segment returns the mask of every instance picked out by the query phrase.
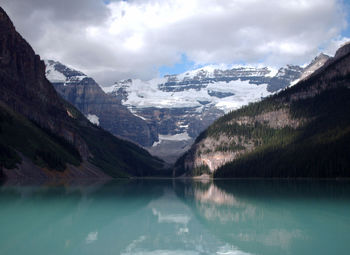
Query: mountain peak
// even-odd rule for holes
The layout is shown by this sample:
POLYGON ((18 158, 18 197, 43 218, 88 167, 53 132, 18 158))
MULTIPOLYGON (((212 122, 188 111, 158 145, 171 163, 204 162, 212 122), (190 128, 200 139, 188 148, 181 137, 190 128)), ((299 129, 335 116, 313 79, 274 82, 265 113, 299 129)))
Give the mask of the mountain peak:
POLYGON ((331 57, 329 56, 328 55, 323 53, 322 51, 318 56, 315 57, 309 65, 311 65, 316 62, 324 60, 327 60, 331 57))
POLYGON ((62 83, 66 84, 68 83, 80 81, 88 77, 87 75, 81 72, 74 69, 70 68, 65 65, 64 65, 58 61, 50 60, 45 60, 46 70, 46 76, 50 82, 55 83, 62 83))
POLYGON ((313 59, 310 64, 306 66, 302 75, 299 79, 300 80, 306 79, 307 78, 314 74, 316 70, 320 69, 331 57, 323 53, 321 53, 313 59))
POLYGON ((7 28, 14 29, 14 25, 13 24, 9 17, 2 7, 0 7, 0 15, 1 29, 5 28, 4 27, 4 24, 8 25, 7 26, 7 28))
POLYGON ((350 52, 350 41, 349 41, 345 43, 336 51, 336 53, 334 57, 336 59, 338 59, 346 55, 350 52))

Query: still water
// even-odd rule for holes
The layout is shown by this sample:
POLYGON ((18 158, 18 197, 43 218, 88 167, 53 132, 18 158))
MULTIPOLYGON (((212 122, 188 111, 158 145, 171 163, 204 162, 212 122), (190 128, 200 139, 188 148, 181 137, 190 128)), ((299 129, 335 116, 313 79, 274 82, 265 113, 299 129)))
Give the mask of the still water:
POLYGON ((102 183, 86 183, 30 185, 3 184, 0 188, 0 254, 9 255, 33 254, 37 255, 46 254, 171 254, 220 254, 224 255, 269 254, 345 254, 350 254, 350 182, 340 181, 226 181, 202 182, 163 180, 135 180, 133 181, 114 181, 102 183))

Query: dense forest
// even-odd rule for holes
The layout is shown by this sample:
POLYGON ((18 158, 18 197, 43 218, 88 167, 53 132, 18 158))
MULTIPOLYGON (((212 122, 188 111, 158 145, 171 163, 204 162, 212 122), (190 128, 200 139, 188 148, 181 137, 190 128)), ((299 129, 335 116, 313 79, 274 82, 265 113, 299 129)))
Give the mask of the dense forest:
POLYGON ((263 144, 254 151, 244 155, 236 160, 219 168, 215 173, 214 177, 341 177, 350 176, 350 90, 344 87, 326 91, 315 97, 297 101, 291 104, 290 113, 296 118, 305 118, 310 120, 306 125, 294 130, 290 128, 278 129, 270 129, 258 128, 259 132, 251 132, 248 128, 248 134, 254 137, 258 137, 263 140, 263 144))

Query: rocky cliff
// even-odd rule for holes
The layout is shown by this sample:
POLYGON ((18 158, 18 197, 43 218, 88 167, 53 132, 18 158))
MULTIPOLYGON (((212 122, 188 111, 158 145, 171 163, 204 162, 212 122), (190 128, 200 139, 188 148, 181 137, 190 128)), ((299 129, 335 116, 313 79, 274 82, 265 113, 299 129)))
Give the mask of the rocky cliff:
POLYGON ((45 77, 45 66, 43 61, 41 61, 39 56, 35 54, 33 50, 30 46, 16 31, 10 19, 4 11, 0 8, 0 30, 1 34, 0 49, 1 54, 0 61, 0 75, 1 91, 0 100, 17 112, 44 127, 64 137, 71 142, 78 148, 80 148, 80 153, 84 158, 88 157, 87 147, 80 137, 74 133, 70 127, 70 118, 61 100, 52 86, 45 77))
POLYGON ((299 78, 297 81, 302 80, 308 77, 312 74, 317 70, 323 66, 330 58, 329 56, 322 53, 316 57, 312 61, 309 65, 305 67, 303 73, 299 78))
POLYGON ((343 177, 350 176, 349 168, 350 164, 349 144, 350 134, 350 89, 350 63, 350 47, 348 43, 338 50, 334 58, 321 56, 308 66, 307 70, 312 71, 306 75, 295 85, 263 100, 249 105, 226 115, 219 119, 198 137, 195 143, 189 151, 177 161, 176 168, 174 172, 175 176, 186 174, 190 175, 211 174, 217 177, 343 177), (319 61, 323 64, 315 64, 319 61))
POLYGON ((30 162, 37 166, 48 179, 51 175, 59 176, 58 172, 71 177, 111 176, 146 175, 162 167, 162 162, 150 156, 150 154, 132 143, 120 140, 90 122, 74 107, 60 97, 45 76, 45 64, 16 30, 10 19, 2 8, 0 8, 0 84, 1 88, 0 101, 0 169, 4 171, 5 175, 14 177, 19 176, 25 177, 30 171, 30 162))
POLYGON ((150 146, 158 139, 156 134, 143 119, 134 115, 114 97, 106 94, 94 80, 83 73, 68 67, 56 61, 49 60, 45 61, 46 67, 46 75, 53 85, 58 93, 65 99, 71 103, 81 111, 86 117, 106 130, 117 136, 134 142, 143 146, 150 146))

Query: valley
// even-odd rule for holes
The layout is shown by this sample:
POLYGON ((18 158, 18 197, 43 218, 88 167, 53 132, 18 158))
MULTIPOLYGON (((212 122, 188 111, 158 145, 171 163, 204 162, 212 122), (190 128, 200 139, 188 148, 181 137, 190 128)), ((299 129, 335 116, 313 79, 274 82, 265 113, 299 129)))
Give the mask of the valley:
POLYGON ((57 62, 50 60, 46 61, 46 76, 52 83, 57 91, 67 100, 73 104, 88 117, 97 119, 102 127, 119 137, 133 141, 144 147, 152 154, 161 158, 169 163, 174 163, 178 157, 188 150, 198 135, 218 118, 231 111, 239 108, 252 102, 256 102, 285 88, 308 76, 323 64, 330 57, 321 54, 304 68, 290 65, 276 70, 270 67, 228 66, 208 66, 176 75, 169 75, 147 81, 132 79, 120 81, 109 87, 101 87, 91 78, 82 73, 57 62), (132 114, 127 115, 126 107, 132 114))

